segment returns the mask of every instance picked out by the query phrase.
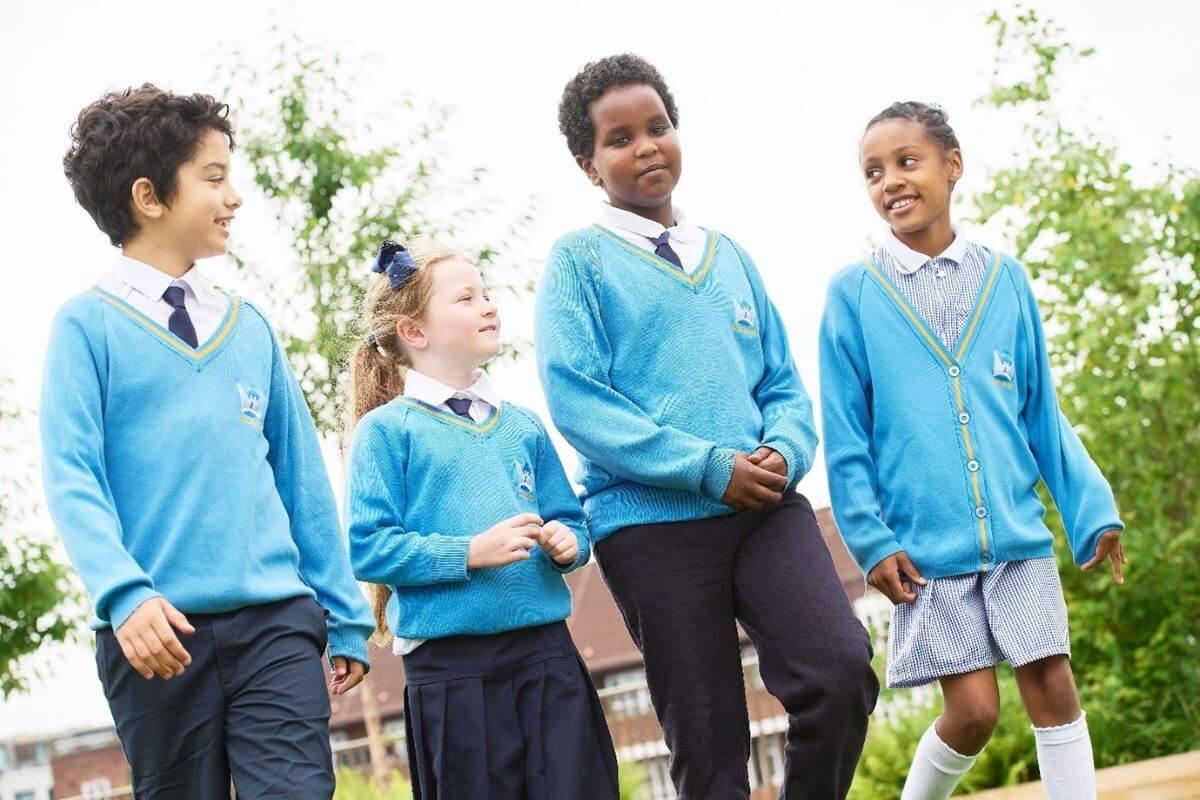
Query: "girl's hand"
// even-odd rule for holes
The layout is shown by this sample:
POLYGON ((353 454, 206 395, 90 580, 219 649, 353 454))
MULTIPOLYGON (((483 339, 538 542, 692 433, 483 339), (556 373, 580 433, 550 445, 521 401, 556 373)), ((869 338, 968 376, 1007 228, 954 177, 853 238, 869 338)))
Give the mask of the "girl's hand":
POLYGON ((737 510, 756 510, 766 503, 778 503, 782 498, 782 492, 787 483, 786 477, 779 475, 752 462, 745 453, 736 452, 732 477, 721 502, 726 505, 737 510))
POLYGON ((535 514, 525 513, 513 516, 474 536, 470 541, 467 565, 469 569, 480 568, 500 567, 530 558, 530 551, 541 541, 543 520, 535 514))
POLYGON ((750 462, 764 469, 786 478, 788 466, 786 461, 780 453, 768 447, 760 446, 747 458, 750 462))
POLYGON ((1081 566, 1081 571, 1087 571, 1103 562, 1107 558, 1111 558, 1113 576, 1117 584, 1124 584, 1122 569, 1122 564, 1128 563, 1128 558, 1124 553, 1122 544, 1120 539, 1122 531, 1118 529, 1111 529, 1102 534, 1097 543, 1095 554, 1091 559, 1081 566))
POLYGON ((904 551, 900 551, 879 562, 869 573, 867 582, 883 593, 894 604, 904 603, 913 604, 917 598, 912 584, 923 586, 928 584, 904 551))
POLYGON ((561 566, 567 566, 573 563, 579 555, 578 542, 575 533, 568 527, 557 521, 550 521, 543 526, 541 544, 542 550, 561 566))
POLYGON ((362 682, 367 669, 363 663, 340 656, 333 658, 334 676, 330 685, 330 693, 334 695, 344 694, 362 682))

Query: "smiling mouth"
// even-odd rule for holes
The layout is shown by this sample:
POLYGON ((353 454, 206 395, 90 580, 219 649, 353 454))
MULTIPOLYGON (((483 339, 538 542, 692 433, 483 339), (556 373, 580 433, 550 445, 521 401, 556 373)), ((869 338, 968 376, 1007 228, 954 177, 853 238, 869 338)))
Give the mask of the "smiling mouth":
POLYGON ((917 202, 918 198, 915 196, 904 196, 888 202, 885 207, 889 210, 902 210, 909 207, 917 202))
POLYGON ((655 164, 646 168, 639 172, 638 177, 642 177, 656 172, 666 170, 667 168, 665 164, 655 164))
POLYGON ((228 218, 218 219, 215 221, 218 226, 222 228, 225 232, 229 232, 231 223, 233 219, 232 216, 228 218))
POLYGON ((480 328, 479 331, 482 332, 493 331, 498 332, 498 325, 490 325, 480 328))

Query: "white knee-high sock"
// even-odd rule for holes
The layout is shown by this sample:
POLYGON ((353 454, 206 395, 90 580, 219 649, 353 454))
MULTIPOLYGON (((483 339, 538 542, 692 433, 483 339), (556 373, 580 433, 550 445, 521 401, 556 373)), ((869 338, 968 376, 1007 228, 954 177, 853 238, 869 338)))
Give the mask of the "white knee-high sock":
POLYGON ((1036 740, 1038 761, 1044 788, 1049 800, 1096 800, 1095 772, 1092 747, 1084 712, 1079 719, 1066 725, 1043 728, 1033 727, 1036 740))
POLYGON ((977 756, 964 756, 949 747, 936 733, 936 721, 924 733, 918 745, 900 800, 946 800, 964 775, 976 761, 977 756))

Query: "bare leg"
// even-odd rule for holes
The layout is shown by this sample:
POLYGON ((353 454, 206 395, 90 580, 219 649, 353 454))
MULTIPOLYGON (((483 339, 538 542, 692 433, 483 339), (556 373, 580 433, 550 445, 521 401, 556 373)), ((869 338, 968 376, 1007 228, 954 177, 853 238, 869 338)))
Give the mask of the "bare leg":
POLYGON ((995 669, 991 667, 963 674, 943 677, 940 681, 945 702, 943 714, 937 722, 936 730, 938 735, 949 747, 963 755, 975 755, 984 747, 995 729, 999 715, 999 695, 995 669))

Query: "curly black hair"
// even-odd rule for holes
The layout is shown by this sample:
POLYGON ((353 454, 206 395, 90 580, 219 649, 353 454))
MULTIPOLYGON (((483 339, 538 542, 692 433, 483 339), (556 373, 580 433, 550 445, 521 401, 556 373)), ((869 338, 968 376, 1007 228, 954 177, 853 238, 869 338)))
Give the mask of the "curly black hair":
POLYGON ((649 85, 657 92, 665 107, 671 124, 678 127, 678 111, 673 97, 662 76, 654 66, 638 56, 626 53, 607 57, 587 64, 565 86, 558 110, 559 127, 566 139, 572 155, 590 157, 594 151, 594 130, 590 114, 590 105, 613 87, 639 84, 649 85))
POLYGON ((169 203, 175 191, 178 167, 194 155, 210 128, 224 134, 232 150, 235 144, 228 105, 206 94, 178 95, 145 82, 140 88, 107 93, 81 110, 70 132, 71 145, 63 160, 63 167, 76 199, 115 246, 123 244, 139 229, 131 208, 130 187, 139 178, 149 178, 162 202, 169 203))
POLYGON ((875 125, 888 119, 906 119, 920 124, 929 138, 945 152, 955 149, 961 149, 955 133, 948 123, 949 116, 940 106, 927 104, 917 101, 894 102, 872 118, 868 123, 864 131, 868 131, 875 125))

